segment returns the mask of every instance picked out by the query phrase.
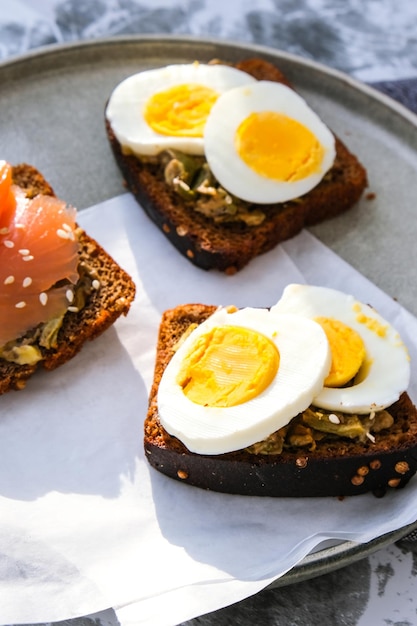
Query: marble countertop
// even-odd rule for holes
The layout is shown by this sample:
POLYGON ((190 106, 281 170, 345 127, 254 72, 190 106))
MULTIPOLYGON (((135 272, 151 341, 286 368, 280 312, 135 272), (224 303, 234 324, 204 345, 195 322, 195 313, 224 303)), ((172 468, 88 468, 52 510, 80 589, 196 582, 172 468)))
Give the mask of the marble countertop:
MULTIPOLYGON (((0 0, 0 62, 43 46, 107 36, 140 33, 164 33, 187 34, 261 44, 290 52, 340 70, 360 80, 374 85, 416 111, 417 51, 417 2, 404 0, 401 5, 395 0, 249 0, 226 2, 219 0, 93 0, 83 2, 72 0, 0 0)), ((374 626, 380 624, 417 625, 417 542, 405 539, 382 549, 350 565, 307 581, 299 582, 290 586, 266 590, 233 606, 187 622, 187 626, 274 624, 278 626, 304 624, 312 626, 331 623, 343 626, 374 626)), ((117 626, 114 611, 110 610, 67 622, 68 626, 117 626)))

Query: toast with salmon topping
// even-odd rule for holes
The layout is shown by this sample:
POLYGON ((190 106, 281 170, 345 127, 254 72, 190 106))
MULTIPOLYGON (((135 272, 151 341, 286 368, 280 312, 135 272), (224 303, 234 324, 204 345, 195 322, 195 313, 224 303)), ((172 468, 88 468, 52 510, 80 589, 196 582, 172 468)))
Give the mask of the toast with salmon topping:
MULTIPOLYGON (((60 228, 51 227, 48 220, 48 206, 59 202, 51 186, 37 169, 25 163, 11 167, 11 181, 17 200, 16 214, 12 228, 1 224, 0 237, 5 251, 14 252, 24 240, 27 249, 20 248, 8 263, 6 273, 0 288, 0 314, 6 321, 2 329, 0 351, 0 394, 13 390, 21 390, 39 367, 51 370, 67 362, 77 354, 86 342, 96 338, 113 324, 122 315, 127 315, 135 295, 135 285, 131 278, 102 247, 79 226, 74 215, 64 213, 68 218, 63 220, 60 228), (36 202, 35 209, 45 222, 39 225, 39 220, 24 222, 23 211, 36 202), (46 277, 52 276, 50 268, 64 272, 53 285, 46 285, 46 277), (45 314, 45 319, 35 315, 35 307, 46 309, 51 303, 52 309, 45 314), (37 242, 31 243, 29 230, 35 230, 43 227, 45 233, 41 235, 36 231, 37 242), (35 321, 35 326, 29 321, 21 323, 15 320, 20 314, 28 316, 22 319, 35 321), (62 244, 70 244, 68 253, 62 244), (65 266, 70 263, 70 272, 65 266), (52 302, 56 296, 57 304, 52 302), (24 328, 26 322, 31 326, 24 328)), ((64 207, 58 206, 57 212, 67 210, 63 202, 64 207)))

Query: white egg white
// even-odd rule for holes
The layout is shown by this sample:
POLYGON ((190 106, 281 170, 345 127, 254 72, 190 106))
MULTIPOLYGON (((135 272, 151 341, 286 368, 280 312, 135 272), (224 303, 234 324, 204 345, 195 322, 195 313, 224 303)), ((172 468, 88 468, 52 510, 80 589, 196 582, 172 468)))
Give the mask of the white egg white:
POLYGON ((245 72, 229 66, 219 64, 213 65, 201 64, 196 62, 191 64, 177 64, 143 71, 130 76, 118 84, 110 96, 106 109, 106 116, 111 125, 117 139, 124 149, 138 155, 156 155, 163 150, 168 148, 177 149, 190 154, 202 155, 204 151, 203 138, 195 137, 165 136, 154 131, 144 119, 143 110, 149 98, 157 93, 172 87, 189 83, 194 83, 208 87, 220 94, 238 86, 255 82, 255 79, 245 72))
POLYGON ((321 388, 329 370, 331 359, 329 345, 324 332, 318 324, 306 318, 290 315, 271 315, 267 309, 246 308, 230 314, 226 309, 219 309, 209 318, 192 332, 174 355, 163 374, 158 391, 158 410, 161 423, 167 432, 181 440, 190 451, 202 454, 220 454, 241 449, 262 440, 286 424, 296 415, 308 407, 321 388), (276 377, 261 394, 242 404, 225 408, 203 406, 189 400, 176 380, 180 365, 197 339, 211 328, 224 325, 240 326, 255 330, 272 340, 278 349, 280 356, 280 364, 276 377))
POLYGON ((300 95, 285 85, 269 81, 259 81, 249 85, 243 85, 227 92, 218 99, 212 108, 205 129, 205 155, 211 170, 222 186, 230 193, 246 201, 260 204, 284 202, 302 196, 316 186, 332 166, 335 158, 335 139, 332 133, 300 95), (313 133, 325 149, 321 170, 297 181, 291 182, 272 180, 255 172, 239 156, 235 147, 235 134, 241 123, 251 114, 265 111, 281 113, 303 124, 313 133))
POLYGON ((395 328, 370 306, 359 302, 354 296, 333 289, 315 286, 293 284, 286 287, 281 298, 276 305, 272 307, 271 312, 279 314, 297 314, 308 318, 325 317, 339 320, 357 332, 361 337, 365 345, 367 366, 363 373, 359 372, 357 383, 345 388, 331 388, 325 387, 314 397, 313 404, 324 409, 349 413, 365 414, 386 408, 398 400, 400 394, 408 388, 410 376, 410 360, 407 350, 395 328), (357 320, 359 310, 368 318, 375 321, 377 327, 385 329, 384 335, 379 334, 368 325, 357 320))

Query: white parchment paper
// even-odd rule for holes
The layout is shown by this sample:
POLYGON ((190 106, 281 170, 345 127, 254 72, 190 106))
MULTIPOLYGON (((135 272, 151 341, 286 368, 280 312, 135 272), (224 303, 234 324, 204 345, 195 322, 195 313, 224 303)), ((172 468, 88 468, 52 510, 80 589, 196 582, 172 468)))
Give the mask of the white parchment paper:
MULTIPOLYGON (((413 479, 407 488, 378 499, 370 495, 344 499, 279 499, 232 496, 206 492, 171 480, 148 467, 142 448, 142 429, 153 372, 156 340, 161 313, 167 308, 189 302, 244 306, 272 306, 288 282, 306 282, 340 288, 371 304, 396 325, 408 345, 413 363, 417 363, 417 320, 306 232, 254 261, 234 277, 200 270, 179 255, 138 207, 129 193, 79 213, 79 222, 130 272, 137 285, 137 297, 127 318, 120 319, 105 335, 88 345, 74 360, 52 373, 38 373, 24 391, 0 396, 0 625, 63 620, 114 607, 122 626, 169 626, 235 602, 256 592, 290 569, 321 542, 333 538, 364 542, 411 523, 417 518, 417 479, 413 479)), ((416 399, 417 372, 413 365, 411 396, 416 399)))

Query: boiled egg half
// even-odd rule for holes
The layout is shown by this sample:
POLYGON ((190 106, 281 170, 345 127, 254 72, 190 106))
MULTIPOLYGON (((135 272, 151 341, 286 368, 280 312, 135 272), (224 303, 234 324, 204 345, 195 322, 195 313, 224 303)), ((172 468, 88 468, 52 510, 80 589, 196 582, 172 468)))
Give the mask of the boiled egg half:
POLYGON ((240 449, 262 440, 286 424, 296 415, 307 408, 323 387, 323 382, 329 371, 331 356, 325 332, 318 323, 300 315, 272 314, 266 309, 245 308, 233 312, 221 307, 186 338, 174 354, 161 379, 157 398, 160 421, 167 432, 181 440, 190 451, 201 454, 220 454, 240 449))
POLYGON ((106 116, 119 142, 125 151, 141 156, 156 155, 164 149, 177 149, 189 154, 202 155, 204 151, 203 133, 207 118, 213 105, 222 93, 233 88, 255 82, 254 78, 242 71, 226 65, 209 65, 195 62, 191 64, 176 64, 148 70, 129 76, 118 85, 111 94, 106 110, 106 116))
POLYGON ((230 90, 223 94, 213 106, 206 124, 204 134, 205 155, 211 170, 222 186, 230 193, 246 201, 256 203, 273 203, 284 202, 303 195, 316 186, 332 166, 335 158, 335 140, 333 134, 301 96, 285 85, 268 81, 259 81, 230 90))
POLYGON ((390 323, 369 305, 361 303, 353 296, 330 288, 297 284, 293 284, 286 287, 281 298, 270 311, 279 314, 294 314, 311 319, 322 325, 330 343, 332 355, 332 364, 329 374, 324 383, 324 388, 314 397, 313 404, 318 407, 332 411, 341 411, 347 413, 368 414, 385 408, 397 401, 401 393, 408 388, 410 376, 410 359, 406 348, 399 334, 390 323))

